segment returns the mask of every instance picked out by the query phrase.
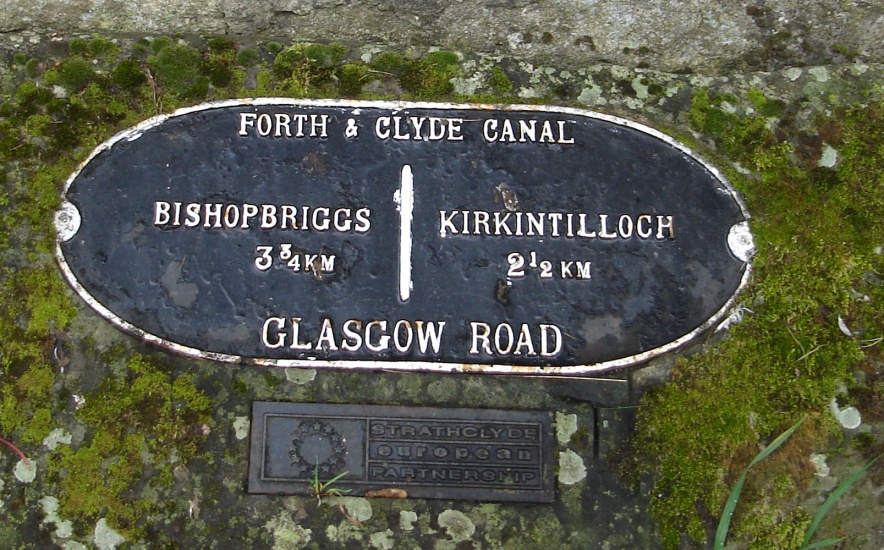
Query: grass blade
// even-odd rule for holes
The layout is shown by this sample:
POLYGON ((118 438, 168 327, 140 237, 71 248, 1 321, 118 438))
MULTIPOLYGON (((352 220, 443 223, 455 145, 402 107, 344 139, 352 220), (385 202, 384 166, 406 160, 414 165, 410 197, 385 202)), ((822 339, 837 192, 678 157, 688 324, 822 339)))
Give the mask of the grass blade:
MULTIPOLYGON (((815 516, 813 521, 806 534, 804 545, 808 544, 820 523, 827 512, 842 495, 882 456, 881 454, 855 473, 841 484, 826 500, 815 516)), ((811 546, 805 546, 805 548, 814 548, 811 546)))
POLYGON ((720 550, 724 548, 731 521, 735 508, 740 496, 749 469, 761 460, 768 456, 786 441, 806 419, 806 415, 789 429, 774 440, 751 461, 738 480, 731 492, 726 502, 716 533, 713 544, 713 550, 720 550))
POLYGON ((346 471, 341 473, 329 480, 324 483, 325 486, 328 486, 334 483, 349 474, 349 473, 350 472, 346 471))
POLYGON ((748 472, 748 467, 740 477, 731 492, 726 502, 716 533, 713 546, 713 550, 720 550, 724 548, 730 523, 738 500, 748 472))
POLYGON ((782 445, 801 425, 806 420, 807 414, 789 429, 779 436, 754 458, 747 468, 747 470, 756 464, 756 463, 765 458, 782 445))

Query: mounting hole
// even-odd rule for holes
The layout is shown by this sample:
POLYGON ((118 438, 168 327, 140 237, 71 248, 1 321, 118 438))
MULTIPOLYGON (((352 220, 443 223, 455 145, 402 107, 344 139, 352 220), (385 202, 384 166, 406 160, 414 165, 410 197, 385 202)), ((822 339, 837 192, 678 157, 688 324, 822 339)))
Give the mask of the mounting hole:
POLYGON ((81 222, 81 216, 77 208, 72 203, 65 201, 60 208, 55 214, 54 221, 59 240, 63 242, 69 241, 78 232, 81 222))
POLYGON ((749 225, 747 221, 743 221, 733 225, 730 229, 727 240, 730 251, 739 259, 744 262, 748 262, 755 252, 755 247, 753 238, 749 229, 749 225))

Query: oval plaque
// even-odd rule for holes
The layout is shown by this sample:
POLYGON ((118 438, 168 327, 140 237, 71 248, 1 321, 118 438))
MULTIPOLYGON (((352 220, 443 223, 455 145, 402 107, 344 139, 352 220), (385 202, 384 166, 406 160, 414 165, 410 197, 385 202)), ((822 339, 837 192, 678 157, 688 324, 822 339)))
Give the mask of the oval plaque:
POLYGON ((748 278, 752 242, 743 205, 724 177, 687 148, 657 131, 622 119, 579 110, 549 107, 259 99, 205 104, 148 120, 104 142, 66 183, 63 206, 57 214, 59 264, 71 285, 96 311, 122 329, 183 354, 227 362, 285 366, 571 374, 605 371, 646 360, 683 344, 721 320, 748 278))

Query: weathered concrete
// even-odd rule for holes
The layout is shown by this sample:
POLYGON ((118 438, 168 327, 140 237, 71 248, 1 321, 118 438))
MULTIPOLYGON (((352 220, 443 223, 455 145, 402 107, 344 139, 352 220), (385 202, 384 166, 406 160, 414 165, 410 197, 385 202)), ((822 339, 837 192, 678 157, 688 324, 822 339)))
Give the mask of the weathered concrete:
POLYGON ((659 70, 716 73, 734 70, 778 68, 791 65, 824 64, 846 57, 871 62, 884 61, 884 3, 859 0, 760 0, 727 3, 719 0, 468 0, 437 1, 381 0, 265 0, 257 3, 246 0, 149 0, 137 3, 120 0, 8 0, 0 4, 0 34, 28 30, 46 34, 92 32, 227 35, 324 42, 337 41, 352 44, 377 44, 393 48, 425 50, 430 47, 515 56, 528 60, 553 62, 561 68, 589 63, 610 62, 626 66, 651 66, 659 70))

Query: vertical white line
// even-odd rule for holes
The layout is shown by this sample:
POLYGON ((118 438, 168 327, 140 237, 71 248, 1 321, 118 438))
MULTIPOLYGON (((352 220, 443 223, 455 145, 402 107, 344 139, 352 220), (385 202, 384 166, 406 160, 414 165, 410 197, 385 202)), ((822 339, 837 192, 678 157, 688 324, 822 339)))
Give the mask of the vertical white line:
POLYGON ((398 203, 400 215, 399 294, 401 301, 405 302, 409 300, 413 286, 412 277, 412 248, 413 244, 412 231, 412 226, 414 203, 413 175, 410 165, 404 165, 401 174, 401 185, 394 199, 398 203))

